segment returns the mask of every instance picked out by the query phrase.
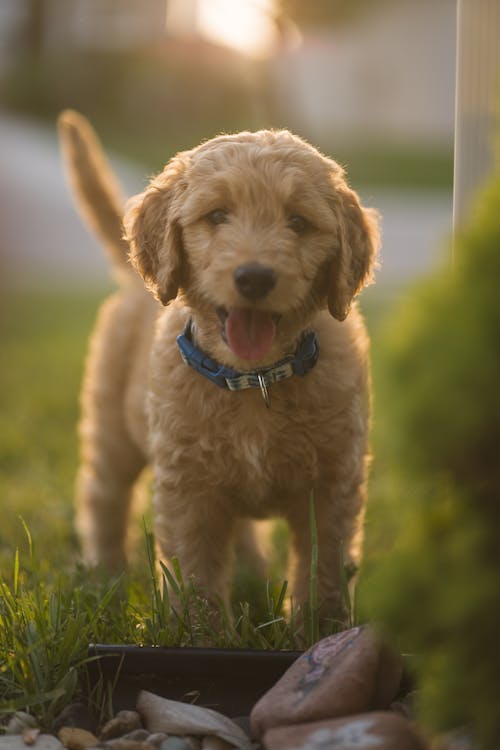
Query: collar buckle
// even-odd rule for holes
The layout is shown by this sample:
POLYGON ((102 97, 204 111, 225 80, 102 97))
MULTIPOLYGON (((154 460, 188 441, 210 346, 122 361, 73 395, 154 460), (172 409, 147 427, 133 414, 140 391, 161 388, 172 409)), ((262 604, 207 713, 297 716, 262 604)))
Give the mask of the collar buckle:
POLYGON ((258 380, 260 388, 266 407, 266 408, 270 408, 270 401, 268 389, 264 377, 261 373, 257 373, 258 380))

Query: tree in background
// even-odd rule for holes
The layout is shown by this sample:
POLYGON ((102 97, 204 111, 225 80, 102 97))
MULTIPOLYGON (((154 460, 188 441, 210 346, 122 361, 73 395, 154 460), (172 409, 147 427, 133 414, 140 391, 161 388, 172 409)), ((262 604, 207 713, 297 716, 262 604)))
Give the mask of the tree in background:
POLYGON ((447 268, 415 289, 401 310, 394 312, 382 355, 383 365, 377 399, 386 411, 388 444, 387 451, 394 467, 400 467, 400 495, 387 500, 386 517, 379 517, 375 508, 370 521, 378 534, 385 523, 396 530, 393 551, 367 572, 361 583, 361 600, 370 616, 380 621, 400 643, 401 648, 415 654, 415 665, 422 689, 420 708, 423 719, 436 728, 470 725, 484 750, 500 748, 500 650, 497 645, 500 632, 500 461, 500 310, 498 286, 500 277, 500 172, 478 201, 468 227, 455 239, 455 269, 447 268))

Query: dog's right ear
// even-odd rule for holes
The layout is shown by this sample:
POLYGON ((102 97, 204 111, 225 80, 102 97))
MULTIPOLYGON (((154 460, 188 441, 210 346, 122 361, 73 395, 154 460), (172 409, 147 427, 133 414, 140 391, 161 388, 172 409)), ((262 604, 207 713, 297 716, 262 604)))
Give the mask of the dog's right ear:
POLYGON ((162 173, 155 177, 144 192, 130 199, 127 204, 124 219, 125 234, 130 247, 130 260, 158 299, 165 305, 176 296, 181 285, 183 257, 181 228, 178 221, 182 194, 185 188, 184 172, 188 161, 185 154, 180 154, 169 162, 162 173))

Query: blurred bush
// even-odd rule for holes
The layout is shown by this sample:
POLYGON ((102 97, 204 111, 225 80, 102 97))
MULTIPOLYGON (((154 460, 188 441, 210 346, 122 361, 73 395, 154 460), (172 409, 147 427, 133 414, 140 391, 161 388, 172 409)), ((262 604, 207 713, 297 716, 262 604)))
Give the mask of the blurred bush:
POLYGON ((500 309, 498 287, 500 275, 500 173, 479 198, 467 227, 456 237, 454 269, 448 267, 413 290, 401 308, 392 312, 392 322, 377 357, 382 363, 378 376, 379 448, 385 462, 393 467, 392 494, 383 501, 384 512, 372 507, 368 528, 393 548, 363 572, 360 599, 367 615, 379 620, 398 641, 402 649, 415 654, 415 664, 421 687, 420 711, 424 721, 439 729, 468 724, 477 734, 482 749, 493 750, 500 747, 500 650, 497 645, 500 632, 500 546, 497 539, 500 525, 500 404, 499 389, 500 357, 500 309))

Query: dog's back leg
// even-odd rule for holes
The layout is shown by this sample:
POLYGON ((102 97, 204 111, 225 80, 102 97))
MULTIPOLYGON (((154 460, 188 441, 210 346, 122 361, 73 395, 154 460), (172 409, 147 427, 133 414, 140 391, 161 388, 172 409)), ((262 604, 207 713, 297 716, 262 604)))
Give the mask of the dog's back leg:
POLYGON ((125 419, 124 396, 127 385, 130 358, 133 353, 134 341, 128 324, 133 308, 123 294, 118 294, 106 301, 101 309, 97 326, 93 336, 87 361, 82 396, 82 418, 80 424, 81 450, 81 464, 77 478, 76 495, 76 521, 86 563, 112 570, 122 569, 126 561, 126 535, 133 487, 146 462, 144 451, 130 438, 125 419))

